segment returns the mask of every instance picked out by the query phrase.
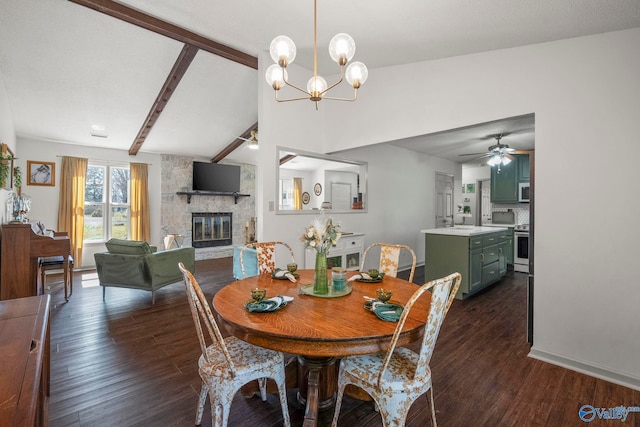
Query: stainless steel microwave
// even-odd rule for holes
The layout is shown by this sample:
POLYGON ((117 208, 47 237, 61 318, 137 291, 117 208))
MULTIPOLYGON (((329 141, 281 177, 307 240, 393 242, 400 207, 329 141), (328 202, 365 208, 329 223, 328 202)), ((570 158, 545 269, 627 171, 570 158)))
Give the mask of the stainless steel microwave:
POLYGON ((530 201, 530 184, 529 182, 525 182, 523 183, 519 183, 518 196, 518 201, 521 203, 529 203, 530 201))

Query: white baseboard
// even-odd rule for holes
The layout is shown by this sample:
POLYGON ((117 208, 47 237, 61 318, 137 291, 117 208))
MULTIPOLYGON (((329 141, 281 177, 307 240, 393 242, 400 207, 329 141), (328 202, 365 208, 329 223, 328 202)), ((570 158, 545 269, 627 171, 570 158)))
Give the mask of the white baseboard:
POLYGON ((604 368, 591 365, 561 356, 532 348, 528 355, 529 357, 581 373, 619 385, 640 391, 640 379, 604 368))

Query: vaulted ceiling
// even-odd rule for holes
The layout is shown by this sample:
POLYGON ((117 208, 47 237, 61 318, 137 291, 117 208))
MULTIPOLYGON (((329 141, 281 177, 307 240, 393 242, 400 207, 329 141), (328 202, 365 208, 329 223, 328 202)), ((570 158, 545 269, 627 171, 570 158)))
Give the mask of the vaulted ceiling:
MULTIPOLYGON (((127 150, 213 158, 235 141, 238 147, 227 155, 231 160, 253 162, 256 154, 235 137, 246 135, 258 120, 258 85, 267 83, 252 64, 260 52, 267 50, 272 38, 282 33, 291 37, 298 45, 297 63, 312 67, 313 1, 285 0, 274 2, 239 0, 224 2, 205 0, 126 0, 118 3, 108 0, 39 0, 19 1, 1 0, 0 5, 0 72, 8 97, 17 135, 45 140, 127 150), (218 47, 247 60, 236 60, 212 52, 218 47), (127 16, 99 11, 106 8, 127 16)), ((541 0, 537 1, 489 0, 404 0, 400 3, 378 0, 318 0, 318 39, 320 71, 328 69, 327 45, 334 33, 349 32, 357 43, 356 59, 366 63, 372 73, 381 67, 543 42, 640 26, 640 3, 636 0, 541 0)), ((397 143, 427 153, 426 145, 415 139, 397 143)), ((463 138, 484 138, 492 130, 485 127, 470 135, 468 128, 463 138)), ((438 148, 444 154, 428 153, 457 159, 457 154, 438 148)), ((452 138, 464 149, 461 138, 452 138)))

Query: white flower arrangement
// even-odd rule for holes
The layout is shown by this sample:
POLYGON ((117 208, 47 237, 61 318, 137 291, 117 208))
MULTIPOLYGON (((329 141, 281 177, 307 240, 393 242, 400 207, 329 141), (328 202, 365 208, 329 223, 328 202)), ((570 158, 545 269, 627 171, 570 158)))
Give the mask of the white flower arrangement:
POLYGON ((305 232, 301 237, 301 240, 305 243, 305 247, 310 247, 315 249, 319 253, 326 253, 331 247, 337 243, 341 236, 339 229, 341 225, 334 224, 332 219, 328 217, 325 221, 323 218, 316 218, 311 225, 306 227, 305 232))

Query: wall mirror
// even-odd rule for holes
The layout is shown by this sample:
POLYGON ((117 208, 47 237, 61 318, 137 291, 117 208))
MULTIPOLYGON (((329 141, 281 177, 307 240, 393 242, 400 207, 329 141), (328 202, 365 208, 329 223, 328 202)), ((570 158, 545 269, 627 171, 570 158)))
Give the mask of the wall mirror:
POLYGON ((367 163, 321 154, 282 147, 277 147, 277 192, 276 196, 277 204, 276 214, 318 213, 321 209, 333 213, 361 213, 367 211, 367 163))

